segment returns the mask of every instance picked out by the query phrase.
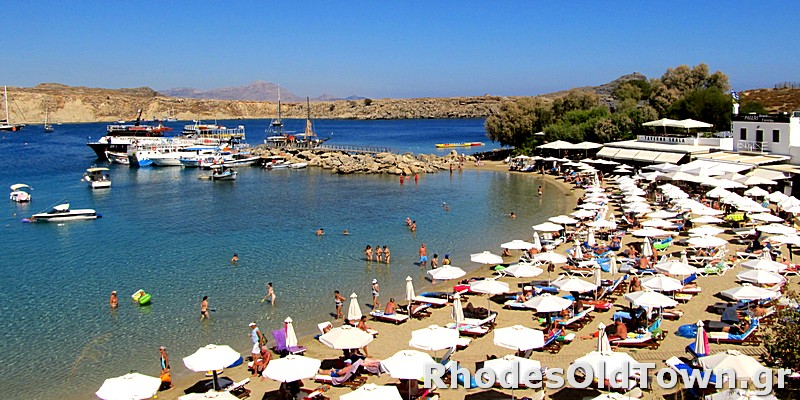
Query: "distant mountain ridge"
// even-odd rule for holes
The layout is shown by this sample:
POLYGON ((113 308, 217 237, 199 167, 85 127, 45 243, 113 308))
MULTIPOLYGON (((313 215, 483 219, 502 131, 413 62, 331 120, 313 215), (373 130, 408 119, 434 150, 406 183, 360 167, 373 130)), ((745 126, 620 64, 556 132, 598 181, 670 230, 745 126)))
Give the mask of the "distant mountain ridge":
MULTIPOLYGON (((268 101, 275 102, 278 100, 278 93, 280 92, 281 101, 289 103, 305 102, 305 98, 296 95, 290 91, 276 84, 264 81, 257 80, 245 85, 217 88, 206 90, 202 90, 194 88, 183 87, 167 89, 157 91, 162 95, 168 97, 201 99, 214 100, 268 101)), ((345 98, 338 97, 334 95, 324 93, 318 97, 310 98, 311 101, 358 100, 365 98, 358 96, 352 96, 345 98)))

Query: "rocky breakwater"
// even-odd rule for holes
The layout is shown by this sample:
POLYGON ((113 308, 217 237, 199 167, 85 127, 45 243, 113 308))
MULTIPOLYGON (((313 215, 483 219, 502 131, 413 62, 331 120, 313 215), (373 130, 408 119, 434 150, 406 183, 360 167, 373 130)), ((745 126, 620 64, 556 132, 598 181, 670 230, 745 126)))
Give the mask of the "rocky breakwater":
POLYGON ((474 157, 470 156, 462 157, 454 150, 446 156, 438 156, 431 154, 423 154, 415 155, 411 153, 399 154, 386 153, 368 154, 349 154, 345 152, 314 149, 298 151, 286 149, 270 148, 261 146, 254 149, 254 154, 264 157, 271 156, 282 156, 292 163, 305 163, 309 165, 331 170, 332 173, 343 174, 377 174, 410 175, 421 173, 433 173, 445 170, 449 170, 451 165, 456 168, 461 160, 465 162, 475 162, 474 157))

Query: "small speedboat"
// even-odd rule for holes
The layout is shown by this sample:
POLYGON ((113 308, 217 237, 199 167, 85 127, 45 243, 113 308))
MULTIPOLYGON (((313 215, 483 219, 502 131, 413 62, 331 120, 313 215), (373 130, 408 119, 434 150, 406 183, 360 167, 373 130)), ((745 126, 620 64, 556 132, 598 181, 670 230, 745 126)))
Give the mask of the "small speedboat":
POLYGON ((115 163, 126 165, 130 165, 130 161, 127 153, 122 153, 109 151, 105 151, 105 155, 110 162, 115 163))
POLYGON ((289 165, 289 168, 294 169, 302 169, 307 167, 308 163, 300 162, 298 163, 293 163, 289 165))
POLYGON ((212 173, 209 178, 212 180, 224 181, 222 180, 235 180, 238 174, 235 170, 225 167, 221 165, 212 166, 212 173))
POLYGON ((10 194, 10 200, 20 203, 27 202, 31 202, 31 195, 29 191, 33 189, 29 185, 20 183, 10 186, 11 193, 10 194))
POLYGON ((94 167, 86 170, 86 172, 84 175, 84 179, 89 185, 92 189, 105 188, 110 188, 111 184, 110 175, 107 173, 110 169, 103 167, 94 167))
POLYGON ((32 222, 58 222, 78 220, 84 220, 95 219, 100 217, 94 209, 70 209, 70 203, 65 203, 56 206, 49 212, 35 214, 27 221, 32 222))

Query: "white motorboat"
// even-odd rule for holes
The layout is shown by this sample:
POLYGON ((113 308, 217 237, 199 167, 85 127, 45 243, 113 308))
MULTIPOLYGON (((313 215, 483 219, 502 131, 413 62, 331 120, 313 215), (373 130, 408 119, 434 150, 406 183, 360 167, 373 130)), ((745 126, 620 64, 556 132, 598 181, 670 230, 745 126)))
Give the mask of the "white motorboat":
POLYGON ((289 168, 294 169, 302 169, 307 167, 308 163, 301 162, 299 163, 293 163, 289 165, 289 168))
POLYGON ((213 152, 217 150, 217 146, 191 146, 191 147, 172 149, 174 150, 150 155, 149 158, 155 166, 181 166, 186 164, 181 160, 184 159, 197 158, 201 156, 207 156, 213 154, 213 152))
POLYGON ((276 169, 282 169, 287 168, 291 165, 285 157, 281 156, 268 156, 264 157, 265 161, 264 168, 269 170, 276 169))
POLYGON ((111 184, 110 175, 107 173, 110 169, 103 167, 94 167, 86 170, 86 172, 84 175, 84 179, 89 185, 93 189, 106 188, 110 188, 111 184))
POLYGON ((130 163, 127 153, 121 153, 109 151, 105 151, 106 158, 111 162, 125 165, 129 165, 130 163))
POLYGON ((10 186, 11 193, 10 194, 10 200, 20 203, 25 202, 30 202, 32 197, 29 191, 33 189, 29 185, 20 183, 10 186))
POLYGON ((245 154, 234 154, 231 158, 227 158, 223 160, 223 165, 227 167, 231 167, 250 166, 255 165, 261 158, 258 156, 249 156, 245 154))
POLYGON ((100 217, 94 209, 75 209, 77 210, 70 209, 70 203, 65 203, 56 206, 49 212, 35 214, 27 221, 32 222, 57 222, 79 220, 84 220, 95 219, 100 217))

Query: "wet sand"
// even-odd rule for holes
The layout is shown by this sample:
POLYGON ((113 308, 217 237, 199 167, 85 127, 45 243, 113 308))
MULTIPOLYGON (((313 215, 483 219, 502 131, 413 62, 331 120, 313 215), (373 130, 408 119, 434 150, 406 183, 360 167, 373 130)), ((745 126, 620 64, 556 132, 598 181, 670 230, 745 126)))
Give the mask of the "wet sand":
MULTIPOLYGON (((742 269, 738 266, 721 276, 700 277, 697 282, 703 291, 688 302, 675 307, 685 313, 678 321, 663 321, 662 330, 669 333, 657 350, 620 348, 616 351, 627 352, 638 361, 655 363, 657 368, 665 367, 663 361, 673 356, 684 355, 684 347, 693 340, 674 335, 680 325, 693 324, 700 320, 719 320, 719 316, 705 311, 708 305, 720 300, 713 295, 722 290, 736 287, 736 274, 742 269)), ((411 331, 424 328, 430 325, 445 325, 452 321, 450 304, 442 308, 432 310, 431 317, 420 320, 412 319, 400 325, 371 321, 367 324, 380 333, 368 347, 371 356, 380 359, 388 358, 400 350, 409 349, 408 342, 411 337, 411 331)), ((568 331, 576 334, 576 340, 563 347, 559 353, 534 352, 530 358, 540 361, 544 366, 566 368, 576 359, 595 349, 596 339, 579 339, 596 331, 599 322, 610 326, 613 312, 627 306, 627 302, 620 295, 612 309, 603 313, 593 312, 594 320, 578 331, 568 331)), ((475 372, 475 363, 486 360, 488 355, 503 356, 514 352, 493 344, 493 332, 474 340, 466 349, 458 351, 451 357, 463 366, 475 372)), ((496 322, 496 328, 512 326, 517 324, 535 328, 542 328, 540 322, 532 320, 532 312, 501 309, 502 304, 492 303, 491 310, 500 310, 496 322)), ((341 351, 330 349, 311 336, 299 338, 300 344, 307 347, 306 356, 324 360, 333 360, 341 355, 341 351)), ((266 378, 252 377, 247 387, 252 391, 251 398, 256 399, 276 398, 279 383, 266 378)), ((199 374, 178 377, 173 389, 158 394, 160 399, 174 399, 184 394, 184 390, 197 382, 199 374)), ((548 185, 546 190, 553 187, 565 194, 565 200, 574 206, 578 196, 582 195, 582 190, 571 191, 572 187, 550 175, 545 175, 548 185)), ((456 389, 437 389, 441 399, 462 399, 467 395, 487 391, 486 389, 465 389, 460 386, 456 389)), ((451 291, 455 281, 447 281, 430 286, 428 282, 414 282, 417 293, 429 290, 438 291, 451 291)), ((750 355, 758 355, 764 351, 763 346, 753 347, 710 344, 712 352, 733 348, 750 355)), ((464 169, 476 169, 508 172, 507 166, 499 162, 485 162, 482 166, 464 165, 464 169)), ((250 375, 243 366, 227 371, 223 374, 238 382, 250 375)), ((384 374, 380 377, 367 375, 369 383, 382 385, 400 382, 384 374)), ((471 303, 477 307, 487 307, 487 296, 470 295, 462 304, 471 303)), ((349 388, 332 387, 325 395, 333 399, 351 392, 349 388)), ((644 399, 654 399, 675 391, 656 388, 651 392, 645 392, 644 399)), ((482 267, 462 278, 491 276, 493 272, 487 267, 482 267)), ((527 219, 523 216, 517 216, 517 222, 525 224, 534 225, 545 221, 527 219)), ((500 279, 508 283, 513 290, 522 279, 507 277, 500 279)), ((679 258, 682 246, 673 245, 667 253, 679 258)), ((531 389, 514 391, 515 397, 530 396, 534 393, 531 389)), ((304 387, 313 389, 320 385, 310 380, 304 380, 304 387)), ((563 254, 572 244, 561 244, 556 252, 563 254)), ((626 243, 640 241, 632 236, 626 236, 623 241, 623 249, 626 243)), ((512 252, 513 257, 506 258, 505 262, 514 262, 519 254, 512 252)), ((492 389, 492 391, 506 393, 509 399, 511 390, 492 389)), ((621 276, 604 273, 602 278, 609 279, 621 276)), ((797 284, 800 278, 792 277, 789 284, 797 284)), ((738 245, 728 245, 729 250, 735 252, 738 245)), ((172 363, 182 369, 178 358, 172 363)), ((369 308, 362 306, 362 312, 368 313, 369 308)), ((445 351, 438 351, 435 355, 441 357, 445 351)), ((543 177, 538 174, 524 173, 530 176, 543 177)), ((335 326, 341 325, 341 321, 333 321, 335 326)), ((546 390, 550 395, 558 390, 546 390)), ((725 239, 731 239, 729 235, 722 234, 725 239)), ((392 281, 391 286, 402 285, 392 281)), ((552 279, 556 278, 557 272, 552 274, 552 279)), ((545 273, 538 278, 547 278, 545 273)), ((588 398, 594 397, 588 392, 588 398)))

